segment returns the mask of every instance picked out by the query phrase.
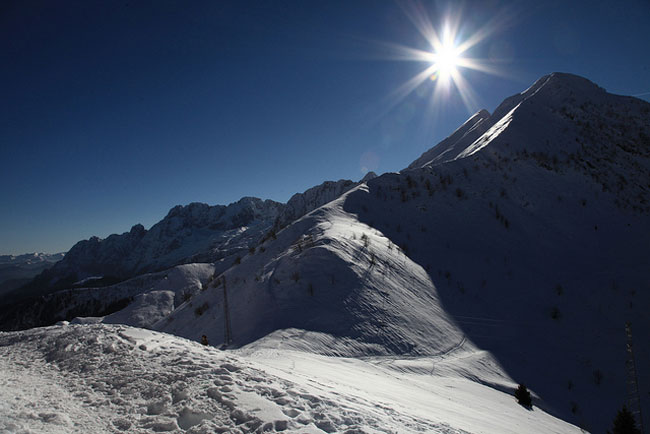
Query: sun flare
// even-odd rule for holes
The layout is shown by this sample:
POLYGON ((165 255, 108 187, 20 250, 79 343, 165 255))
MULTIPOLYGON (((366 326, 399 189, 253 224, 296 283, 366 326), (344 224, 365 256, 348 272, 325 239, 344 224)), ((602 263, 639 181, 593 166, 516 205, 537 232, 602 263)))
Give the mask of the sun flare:
MULTIPOLYGON (((403 10, 429 46, 424 49, 393 44, 389 45, 397 60, 426 62, 425 68, 395 89, 389 97, 388 106, 393 107, 429 80, 434 83, 431 89, 430 108, 433 112, 458 96, 470 114, 479 108, 477 96, 465 75, 471 70, 494 75, 506 75, 492 61, 471 56, 471 50, 494 33, 510 19, 507 13, 497 15, 479 28, 472 29, 463 23, 461 9, 454 13, 438 14, 436 26, 431 20, 429 11, 419 2, 405 4, 403 10)), ((423 95, 422 91, 418 89, 418 94, 423 95)))

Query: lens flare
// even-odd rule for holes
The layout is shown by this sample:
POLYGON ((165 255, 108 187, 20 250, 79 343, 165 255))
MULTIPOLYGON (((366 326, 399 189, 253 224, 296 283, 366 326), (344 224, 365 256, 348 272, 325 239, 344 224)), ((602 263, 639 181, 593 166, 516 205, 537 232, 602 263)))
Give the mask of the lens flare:
POLYGON ((507 76, 507 72, 498 70, 494 65, 494 59, 489 60, 469 57, 469 52, 476 46, 507 25, 512 21, 513 14, 506 10, 501 11, 481 27, 472 32, 468 32, 468 27, 462 27, 462 12, 439 14, 439 24, 434 25, 429 16, 429 12, 422 3, 410 2, 401 5, 404 12, 418 31, 427 41, 429 49, 425 50, 393 44, 384 44, 390 49, 393 60, 424 62, 426 66, 423 70, 399 86, 389 95, 387 112, 428 80, 433 82, 433 86, 430 107, 431 111, 437 111, 440 106, 452 98, 459 97, 470 114, 479 108, 475 91, 463 74, 466 69, 494 75, 507 76))

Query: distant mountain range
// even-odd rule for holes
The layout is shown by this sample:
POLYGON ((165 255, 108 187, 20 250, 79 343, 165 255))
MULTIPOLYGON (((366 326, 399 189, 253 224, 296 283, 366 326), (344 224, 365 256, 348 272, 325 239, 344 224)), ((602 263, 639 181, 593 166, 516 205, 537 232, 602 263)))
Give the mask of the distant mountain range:
POLYGON ((0 296, 24 285, 30 281, 38 274, 62 259, 65 253, 48 254, 46 253, 29 253, 21 255, 0 255, 0 296))
MULTIPOLYGON (((503 101, 492 114, 482 109, 446 139, 401 171, 353 182, 326 183, 293 197, 286 205, 247 197, 226 207, 195 204, 175 208, 148 232, 138 225, 126 234, 80 242, 56 265, 36 278, 31 287, 42 294, 89 277, 131 279, 99 289, 68 288, 3 310, 0 319, 3 329, 24 328, 82 316, 77 322, 116 322, 156 329, 199 341, 203 334, 215 345, 260 349, 300 349, 329 355, 427 358, 435 371, 437 361, 453 354, 463 357, 463 376, 479 383, 500 387, 485 370, 504 372, 516 382, 523 382, 537 393, 536 406, 588 430, 603 432, 626 399, 625 323, 633 325, 637 367, 650 366, 650 316, 646 315, 650 306, 650 104, 632 97, 612 95, 585 78, 555 72, 538 80, 528 89, 503 101)), ((650 412, 650 370, 638 369, 644 412, 650 412)))

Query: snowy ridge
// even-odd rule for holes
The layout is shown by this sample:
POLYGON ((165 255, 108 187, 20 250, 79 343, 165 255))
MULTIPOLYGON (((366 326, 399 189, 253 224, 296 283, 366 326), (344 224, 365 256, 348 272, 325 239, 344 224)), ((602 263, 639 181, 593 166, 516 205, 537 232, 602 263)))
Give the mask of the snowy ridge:
MULTIPOLYGON (((587 79, 570 74, 556 72, 542 77, 527 89, 504 100, 495 110, 491 116, 487 110, 481 110, 471 117, 450 136, 426 152, 419 158, 409 165, 408 170, 434 165, 470 156, 488 143, 505 128, 512 118, 513 113, 541 90, 543 94, 536 98, 530 104, 541 105, 548 105, 558 109, 563 104, 577 102, 575 96, 597 103, 603 103, 611 99, 605 91, 587 79)), ((547 120, 554 124, 554 120, 547 120)))
MULTIPOLYGON (((327 181, 317 186, 311 188, 302 193, 297 193, 293 195, 287 203, 285 208, 280 216, 278 220, 280 226, 284 226, 301 217, 311 211, 337 198, 347 191, 359 184, 349 180, 340 180, 338 181, 327 181)), ((372 176, 372 173, 363 178, 360 182, 365 182, 367 176, 372 176)))
POLYGON ((481 135, 489 128, 488 121, 490 115, 487 110, 480 110, 466 121, 466 122, 447 138, 434 147, 422 154, 421 156, 408 166, 407 170, 417 169, 429 165, 438 164, 455 159, 465 149, 463 143, 471 142, 481 135))
MULTIPOLYGON (((259 247, 265 251, 245 256, 239 265, 232 267, 214 280, 207 290, 176 310, 170 318, 157 324, 154 328, 196 340, 205 333, 211 342, 222 343, 225 335, 224 284, 226 288, 230 320, 232 345, 241 346, 279 329, 294 328, 331 334, 347 339, 347 344, 341 347, 334 345, 327 348, 328 354, 346 355, 383 354, 433 354, 445 351, 462 341, 462 335, 449 321, 438 302, 436 290, 426 272, 383 235, 342 210, 347 193, 340 198, 309 214, 279 233, 276 240, 269 240, 259 247), (349 342, 354 342, 358 348, 351 348, 349 342)), ((353 190, 360 193, 366 188, 362 185, 353 190)))
POLYGON ((523 92, 512 96, 503 101, 491 115, 487 110, 483 109, 472 116, 451 135, 429 150, 408 166, 407 171, 451 161, 458 158, 463 158, 482 148, 494 137, 507 126, 515 109, 524 101, 533 96, 553 77, 564 76, 569 74, 554 73, 541 78, 523 92))

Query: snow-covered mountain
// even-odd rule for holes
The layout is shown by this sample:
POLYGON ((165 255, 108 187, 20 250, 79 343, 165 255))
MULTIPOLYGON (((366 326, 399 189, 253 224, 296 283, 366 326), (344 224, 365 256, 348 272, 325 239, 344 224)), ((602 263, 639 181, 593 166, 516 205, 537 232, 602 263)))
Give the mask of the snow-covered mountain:
POLYGON ((46 253, 30 253, 21 255, 0 255, 0 296, 21 286, 28 282, 38 274, 62 259, 65 253, 48 254, 46 253))
MULTIPOLYGON (((313 351, 313 342, 327 342, 328 355, 405 354, 420 356, 439 354, 458 346, 474 346, 491 352, 511 378, 529 384, 551 412, 591 430, 604 430, 626 399, 624 323, 630 321, 641 343, 650 336, 650 289, 647 277, 650 224, 647 190, 650 186, 650 105, 637 99, 612 95, 587 80, 567 74, 554 74, 544 77, 527 90, 504 101, 490 117, 480 116, 485 132, 477 137, 464 133, 454 142, 454 159, 435 160, 399 174, 385 174, 347 192, 343 196, 300 219, 261 245, 265 251, 244 257, 240 263, 215 279, 210 287, 155 325, 158 329, 194 339, 203 333, 220 343, 229 338, 235 346, 244 345, 280 329, 308 330, 287 337, 286 343, 313 351)), ((639 346, 636 356, 640 366, 650 366, 650 351, 639 346)), ((640 388, 648 395, 650 372, 639 373, 640 388)))
MULTIPOLYGON (((647 201, 650 184, 650 105, 638 99, 610 95, 586 79, 566 74, 553 74, 539 80, 532 88, 505 101, 485 122, 490 127, 479 137, 456 141, 457 157, 446 163, 435 161, 397 175, 386 175, 368 183, 368 192, 358 190, 350 194, 344 209, 381 232, 406 250, 409 257, 428 271, 446 311, 472 343, 492 353, 511 376, 531 386, 560 416, 590 430, 603 431, 626 399, 625 346, 624 323, 631 321, 638 344, 650 338, 650 323, 647 313, 650 303, 649 258, 646 253, 650 240, 650 208, 647 201)), ((650 367, 649 348, 636 346, 637 364, 650 367)), ((638 373, 643 396, 650 398, 650 372, 638 373)), ((644 400, 644 411, 649 412, 650 399, 644 400)))
MULTIPOLYGON (((126 307, 109 316, 77 322, 114 322, 142 326, 199 341, 204 334, 212 345, 225 345, 245 355, 272 354, 293 366, 290 372, 321 379, 304 360, 318 357, 340 384, 367 377, 365 368, 348 377, 335 374, 360 359, 391 369, 372 373, 371 378, 400 378, 392 387, 425 383, 438 396, 445 396, 428 377, 456 378, 510 393, 514 384, 524 382, 536 393, 534 414, 539 408, 588 430, 603 432, 626 399, 625 322, 633 326, 637 366, 650 366, 650 349, 641 344, 650 338, 650 287, 647 248, 650 242, 650 104, 634 98, 612 95, 582 77, 556 73, 541 78, 530 88, 505 100, 492 114, 481 110, 450 136, 400 173, 388 173, 356 185, 342 183, 296 198, 294 208, 306 212, 281 230, 279 225, 234 261, 225 259, 210 265, 176 267, 177 283, 164 283, 165 272, 139 277, 147 283, 123 282, 107 289, 68 292, 69 301, 51 299, 43 304, 59 306, 50 321, 73 316, 66 304, 107 294, 124 294, 126 307)), ((650 372, 638 369, 644 411, 650 411, 650 372)), ((502 426, 463 425, 453 422, 448 427, 473 432, 509 432, 502 426)), ((479 401, 489 409, 482 417, 507 417, 512 409, 497 410, 493 401, 479 401)), ((408 414, 415 402, 388 401, 379 408, 400 408, 396 414, 408 414)), ((571 426, 549 428, 540 421, 541 432, 571 432, 571 426)), ((535 432, 510 420, 510 432, 535 432)), ((333 423, 333 430, 354 429, 353 425, 333 423)), ((424 425, 405 425, 405 430, 416 431, 424 425)), ((453 411, 446 407, 442 411, 450 421, 453 411)), ((445 431, 434 424, 427 429, 445 431)))
POLYGON ((165 218, 147 230, 140 224, 133 226, 130 231, 120 235, 115 234, 103 239, 93 237, 75 244, 61 261, 38 277, 32 286, 64 288, 89 277, 120 280, 148 272, 162 270, 179 264, 191 262, 213 262, 227 256, 232 256, 248 249, 249 245, 255 242, 273 225, 283 207, 283 203, 247 197, 227 206, 196 203, 172 208, 165 218))
POLYGON ((94 316, 112 312, 130 302, 139 294, 148 291, 141 282, 149 282, 173 272, 173 265, 198 263, 213 264, 213 273, 221 273, 258 244, 260 240, 274 235, 276 230, 339 196, 344 192, 377 175, 370 171, 360 182, 345 180, 327 181, 304 192, 295 194, 286 204, 247 197, 227 206, 213 206, 197 203, 172 208, 166 217, 148 231, 141 225, 135 225, 129 232, 102 239, 96 237, 78 242, 62 260, 63 255, 41 267, 31 277, 42 271, 32 282, 26 279, 8 289, 4 298, 0 302, 0 329, 11 330, 52 324, 56 321, 81 316, 94 316), (163 273, 155 273, 161 270, 168 270, 163 273))
POLYGON ((18 255, 0 255, 0 266, 22 266, 27 268, 40 265, 44 263, 49 263, 56 262, 63 258, 65 252, 52 254, 46 253, 30 253, 18 255))
MULTIPOLYGON (((95 237, 75 243, 63 260, 52 261, 37 271, 44 271, 25 287, 11 293, 12 299, 17 299, 45 294, 57 290, 74 287, 95 286, 104 286, 146 273, 164 270, 180 264, 201 262, 205 263, 218 261, 228 257, 231 261, 244 253, 272 230, 285 226, 303 215, 336 198, 359 183, 348 180, 327 181, 304 192, 296 194, 285 204, 269 200, 247 197, 227 206, 196 203, 172 208, 167 216, 147 231, 141 224, 134 225, 129 232, 111 235, 105 239, 95 237)), ((373 177, 375 173, 369 173, 361 182, 373 177)), ((28 277, 36 277, 37 272, 28 277)))

